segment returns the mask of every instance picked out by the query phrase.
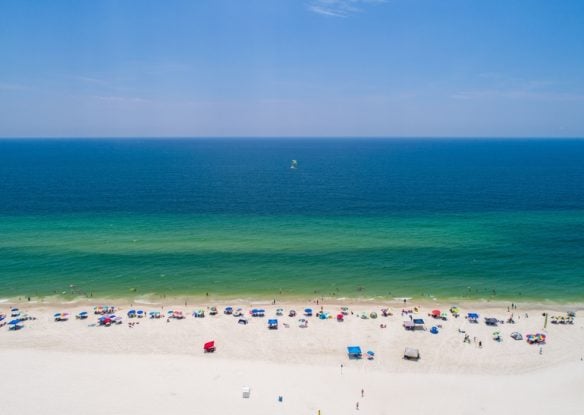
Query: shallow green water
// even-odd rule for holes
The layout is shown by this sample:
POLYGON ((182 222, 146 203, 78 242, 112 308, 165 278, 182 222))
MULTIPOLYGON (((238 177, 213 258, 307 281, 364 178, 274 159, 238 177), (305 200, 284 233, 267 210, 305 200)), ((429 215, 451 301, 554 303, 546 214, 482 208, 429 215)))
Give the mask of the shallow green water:
POLYGON ((478 214, 356 217, 139 215, 80 215, 29 217, 0 216, 0 292, 3 297, 47 295, 72 291, 99 296, 131 296, 152 293, 161 295, 204 294, 227 296, 273 296, 334 295, 340 297, 416 297, 421 296, 551 300, 562 301, 582 300, 584 294, 584 212, 546 212, 517 213, 500 212, 478 214))

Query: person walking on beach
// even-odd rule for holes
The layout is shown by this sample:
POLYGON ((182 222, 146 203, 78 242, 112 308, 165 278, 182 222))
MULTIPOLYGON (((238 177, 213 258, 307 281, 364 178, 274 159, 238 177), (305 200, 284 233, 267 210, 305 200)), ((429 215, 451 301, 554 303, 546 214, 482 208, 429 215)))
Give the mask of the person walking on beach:
POLYGON ((356 410, 359 410, 359 402, 356 402, 356 410))
POLYGON ((364 396, 364 389, 361 389, 361 395, 363 399, 364 396))

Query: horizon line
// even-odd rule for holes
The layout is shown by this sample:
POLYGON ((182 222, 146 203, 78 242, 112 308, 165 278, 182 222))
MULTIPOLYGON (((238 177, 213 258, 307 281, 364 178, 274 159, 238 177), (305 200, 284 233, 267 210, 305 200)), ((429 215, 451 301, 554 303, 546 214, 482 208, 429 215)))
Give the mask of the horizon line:
POLYGON ((343 139, 396 140, 503 140, 583 140, 584 136, 479 136, 481 135, 473 136, 320 136, 316 135, 312 136, 307 135, 301 136, 268 136, 264 135, 260 136, 249 136, 244 136, 0 136, 0 140, 159 140, 163 139, 182 140, 229 139, 237 140, 241 139, 272 140, 295 140, 318 139, 330 140, 343 139))

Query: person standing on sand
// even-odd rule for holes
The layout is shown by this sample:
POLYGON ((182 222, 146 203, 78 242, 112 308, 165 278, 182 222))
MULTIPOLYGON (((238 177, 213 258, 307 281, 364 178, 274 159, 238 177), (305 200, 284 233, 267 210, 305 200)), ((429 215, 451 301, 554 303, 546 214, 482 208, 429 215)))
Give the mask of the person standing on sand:
POLYGON ((356 410, 359 410, 359 402, 356 402, 356 410))
POLYGON ((363 399, 364 396, 364 389, 361 389, 361 395, 363 399))

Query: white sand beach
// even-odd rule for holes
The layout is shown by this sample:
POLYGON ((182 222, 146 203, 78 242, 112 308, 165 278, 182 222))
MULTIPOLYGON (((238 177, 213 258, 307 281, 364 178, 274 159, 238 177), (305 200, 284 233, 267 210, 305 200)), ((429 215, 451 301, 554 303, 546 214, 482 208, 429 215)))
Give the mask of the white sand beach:
MULTIPOLYGON (((164 307, 184 310, 186 319, 126 319, 127 305, 116 313, 124 316, 123 324, 107 327, 94 326, 97 319, 88 306, 67 304, 50 306, 21 304, 19 308, 37 319, 24 322, 24 329, 10 332, 6 326, 0 329, 0 365, 4 378, 0 414, 155 414, 166 413, 223 414, 327 414, 496 414, 522 412, 535 413, 580 414, 584 405, 584 326, 578 313, 573 325, 548 324, 545 330, 543 313, 565 314, 564 308, 522 307, 513 311, 516 323, 491 327, 484 324, 483 317, 491 316, 504 321, 509 317, 506 307, 461 306, 461 317, 435 320, 427 315, 436 305, 427 304, 415 315, 425 319, 426 327, 441 325, 438 335, 426 331, 405 331, 401 324, 410 317, 401 315, 399 305, 392 305, 393 316, 364 319, 357 317, 362 312, 380 311, 382 305, 353 304, 344 322, 310 317, 307 329, 298 327, 299 316, 291 318, 286 315, 290 307, 301 312, 306 304, 266 305, 266 318, 249 318, 249 325, 237 324, 238 318, 223 314, 220 306, 218 315, 193 318, 190 313, 198 307, 164 307), (516 331, 522 333, 546 333, 547 340, 544 346, 513 340, 509 334, 516 331), (363 351, 375 351, 374 359, 349 360, 346 349, 350 345, 359 345, 363 351), (286 310, 277 330, 269 330, 266 323, 280 306, 286 310), (402 359, 404 347, 418 347, 422 356, 418 362, 402 359), (70 321, 54 322, 53 313, 64 310, 72 314, 70 321), (477 311, 481 316, 479 324, 469 323, 464 317, 468 311, 477 311), (213 353, 203 353, 203 343, 215 339, 217 350, 213 353), (90 311, 88 320, 78 320, 72 316, 83 309, 90 311), (250 387, 249 399, 242 398, 242 387, 250 387), (493 331, 500 331, 503 341, 493 341, 493 331), (470 343, 463 342, 465 334, 469 335, 470 343), (140 322, 130 328, 127 321, 140 322)), ((337 314, 339 305, 324 304, 324 310, 337 314)), ((10 306, 4 303, 0 312, 7 313, 10 306)), ((143 310, 162 309, 152 304, 143 310)), ((251 309, 250 304, 233 305, 251 309)))

